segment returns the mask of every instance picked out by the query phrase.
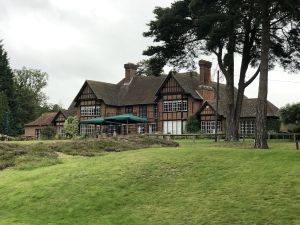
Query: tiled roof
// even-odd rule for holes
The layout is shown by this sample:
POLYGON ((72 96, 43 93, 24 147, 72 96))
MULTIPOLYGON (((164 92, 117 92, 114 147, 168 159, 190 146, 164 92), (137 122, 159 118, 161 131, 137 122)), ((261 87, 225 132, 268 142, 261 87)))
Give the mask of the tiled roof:
MULTIPOLYGON (((158 89, 166 78, 166 76, 158 76, 160 77, 150 76, 147 77, 143 76, 135 76, 131 81, 127 83, 125 79, 121 80, 118 84, 112 84, 103 82, 95 81, 90 80, 86 81, 98 99, 102 100, 108 105, 119 106, 125 105, 148 104, 152 104, 155 100, 155 94, 158 89)), ((73 104, 68 108, 71 109, 73 104)))
POLYGON ((24 125, 26 126, 43 126, 52 125, 52 123, 54 119, 57 114, 57 112, 48 112, 44 113, 39 117, 35 120, 34 121, 27 124, 24 125))
MULTIPOLYGON (((186 73, 178 73, 174 75, 174 77, 182 87, 186 93, 190 94, 190 95, 196 99, 201 99, 202 101, 202 98, 197 90, 199 90, 199 86, 201 85, 200 78, 200 74, 199 74, 195 72, 190 72, 186 73)), ((226 86, 225 85, 220 83, 219 88, 219 95, 220 99, 224 96, 226 96, 225 91, 226 86)), ((217 83, 213 82, 212 81, 210 86, 211 86, 216 89, 217 83)), ((237 90, 238 89, 234 88, 235 95, 237 95, 237 90)), ((245 95, 244 98, 247 98, 245 95)))
POLYGON ((118 98, 116 98, 117 90, 117 85, 103 82, 88 80, 86 81, 98 99, 102 99, 106 104, 111 105, 118 105, 118 98))
MULTIPOLYGON (((158 77, 152 76, 135 76, 129 82, 123 79, 117 84, 113 84, 90 80, 86 81, 97 97, 98 99, 102 99, 106 104, 116 106, 134 105, 143 104, 151 104, 155 102, 156 94, 168 76, 164 75, 158 77)), ((198 91, 201 84, 200 81, 200 75, 195 72, 188 72, 186 73, 179 73, 172 75, 174 78, 180 85, 186 93, 191 95, 194 99, 203 100, 198 91)), ((245 95, 241 115, 243 117, 255 117, 256 111, 256 103, 257 99, 248 99, 245 95)), ((219 94, 219 114, 225 116, 226 107, 224 98, 226 95, 226 85, 220 83, 219 94)), ((274 116, 278 117, 278 108, 268 101, 268 116, 274 116)), ((215 101, 206 101, 214 108, 215 108, 215 101)), ((216 89, 216 83, 212 81, 211 86, 216 89)), ((74 109, 74 101, 69 108, 69 110, 74 109)), ((237 90, 235 87, 234 91, 235 97, 237 94, 237 90)))
MULTIPOLYGON (((159 89, 168 76, 163 75, 158 77, 152 76, 136 76, 129 82, 124 79, 117 84, 112 84, 103 82, 88 80, 86 81, 95 94, 97 98, 103 100, 106 104, 116 106, 132 105, 145 104, 153 104, 156 98, 156 94, 159 89)), ((200 75, 194 71, 190 73, 178 73, 173 76, 181 86, 186 93, 191 95, 194 99, 202 100, 202 98, 197 90, 199 89, 200 81, 200 75)), ((220 96, 224 96, 225 88, 225 84, 220 84, 220 96)), ((211 86, 215 87, 216 85, 213 81, 211 86)), ((72 103, 69 109, 71 109, 74 104, 72 103)))
POLYGON ((142 76, 138 76, 133 78, 129 85, 125 85, 125 79, 124 79, 120 82, 117 85, 118 95, 118 105, 123 106, 121 105, 126 105, 149 104, 153 104, 156 98, 155 94, 162 84, 166 78, 166 75, 156 77, 154 76, 147 76, 149 77, 142 76))
MULTIPOLYGON (((244 99, 243 102, 242 106, 241 117, 245 118, 250 117, 256 117, 256 110, 257 98, 253 98, 249 99, 244 99)), ((268 100, 267 111, 267 116, 270 117, 279 117, 279 109, 274 105, 270 102, 268 100)), ((220 115, 225 117, 226 115, 226 104, 224 100, 220 100, 219 104, 218 113, 220 115)), ((215 110, 216 110, 216 101, 207 101, 208 104, 215 110)))
POLYGON ((65 117, 66 118, 70 116, 75 116, 76 114, 76 110, 77 112, 76 108, 72 107, 67 110, 63 110, 65 109, 61 110, 61 111, 65 117))

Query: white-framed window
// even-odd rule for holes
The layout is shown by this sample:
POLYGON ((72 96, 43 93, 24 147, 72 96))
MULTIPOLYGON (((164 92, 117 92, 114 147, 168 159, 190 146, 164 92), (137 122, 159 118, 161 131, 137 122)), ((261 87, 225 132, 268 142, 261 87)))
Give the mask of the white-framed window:
POLYGON ((81 106, 80 109, 80 115, 83 116, 100 116, 101 114, 101 108, 98 104, 98 106, 81 106))
MULTIPOLYGON (((215 133, 215 121, 201 121, 201 131, 205 133, 215 133)), ((218 131, 221 131, 221 121, 218 121, 217 124, 218 127, 217 128, 218 131)))
POLYGON ((163 102, 163 111, 166 112, 174 112, 183 111, 187 111, 187 100, 172 100, 170 101, 168 100, 163 102))
POLYGON ((57 126, 57 134, 62 137, 66 136, 65 135, 65 131, 63 127, 64 126, 57 126))
POLYGON ((163 133, 166 134, 182 134, 185 130, 186 121, 176 120, 178 121, 164 121, 163 124, 163 133))
POLYGON ((154 118, 158 118, 158 105, 155 105, 154 104, 153 109, 154 118))
POLYGON ((139 116, 143 118, 147 118, 147 105, 140 105, 139 108, 139 116))
POLYGON ((254 134, 255 130, 255 120, 244 120, 240 121, 240 134, 244 135, 247 134, 254 134))
POLYGON ((95 127, 94 125, 86 124, 81 124, 80 127, 80 135, 85 136, 85 135, 90 136, 94 134, 96 132, 95 127))
POLYGON ((144 134, 145 132, 145 125, 139 125, 138 128, 138 134, 144 134))
POLYGON ((157 124, 155 123, 151 124, 149 124, 149 134, 153 134, 157 132, 157 124))

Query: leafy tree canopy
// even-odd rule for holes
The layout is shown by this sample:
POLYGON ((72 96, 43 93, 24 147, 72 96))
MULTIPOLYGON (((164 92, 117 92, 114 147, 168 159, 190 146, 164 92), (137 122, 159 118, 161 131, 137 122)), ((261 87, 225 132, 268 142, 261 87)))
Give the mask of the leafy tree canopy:
POLYGON ((155 64, 160 62, 155 59, 156 58, 150 58, 152 59, 143 60, 137 63, 138 69, 137 68, 137 73, 138 75, 149 76, 160 76, 163 72, 162 66, 160 65, 155 64), (152 65, 156 65, 156 66, 150 66, 152 65))
POLYGON ((47 84, 48 78, 48 74, 39 70, 35 69, 31 69, 24 67, 20 70, 14 70, 14 79, 16 86, 17 84, 18 89, 26 90, 32 93, 35 97, 37 101, 41 104, 45 103, 47 99, 46 95, 42 92, 42 90, 47 84))
MULTIPOLYGON (((231 64, 230 60, 230 37, 234 37, 233 48, 233 52, 243 55, 245 51, 249 51, 247 59, 252 66, 256 66, 259 62, 261 39, 260 31, 261 27, 260 7, 260 1, 250 0, 182 0, 174 2, 170 7, 156 7, 154 11, 155 17, 149 24, 149 31, 143 33, 145 37, 151 37, 157 45, 151 46, 142 53, 156 62, 149 65, 157 69, 160 65, 162 67, 168 63, 176 67, 183 67, 187 68, 194 67, 195 61, 201 54, 208 54, 215 53, 223 59, 224 69, 221 71, 226 73, 226 68, 231 64)), ((299 54, 299 19, 294 16, 298 13, 299 7, 299 0, 291 0, 283 1, 279 0, 272 3, 274 14, 271 30, 271 45, 270 45, 272 56, 270 66, 279 61, 283 67, 292 71, 300 67, 299 54), (296 11, 291 13, 291 9, 296 11)))
POLYGON ((18 134, 22 134, 24 125, 25 124, 35 119, 44 112, 49 110, 50 108, 47 103, 47 98, 42 89, 47 85, 47 81, 48 77, 47 73, 34 69, 29 69, 24 67, 20 70, 14 70, 14 84, 16 95, 16 99, 15 97, 16 103, 15 121, 16 123, 15 128, 18 134))
POLYGON ((286 124, 292 123, 293 124, 300 124, 300 103, 297 103, 293 104, 288 104, 284 107, 280 109, 280 114, 282 122, 284 122, 286 124))
POLYGON ((67 118, 64 124, 64 128, 66 136, 70 138, 72 138, 78 135, 79 133, 79 121, 77 117, 75 116, 73 117, 71 116, 67 118))

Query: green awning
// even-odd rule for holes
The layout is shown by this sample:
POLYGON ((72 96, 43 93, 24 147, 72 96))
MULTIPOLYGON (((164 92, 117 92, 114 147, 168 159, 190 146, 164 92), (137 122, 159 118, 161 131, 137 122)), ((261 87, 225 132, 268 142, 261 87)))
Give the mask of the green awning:
POLYGON ((142 123, 146 123, 149 121, 145 118, 139 117, 132 114, 121 114, 123 115, 118 115, 109 117, 105 117, 105 120, 113 122, 117 122, 125 124, 142 123))
POLYGON ((80 124, 98 124, 109 125, 113 125, 120 124, 120 123, 112 121, 107 121, 106 118, 102 117, 99 117, 95 118, 87 120, 81 121, 80 124))

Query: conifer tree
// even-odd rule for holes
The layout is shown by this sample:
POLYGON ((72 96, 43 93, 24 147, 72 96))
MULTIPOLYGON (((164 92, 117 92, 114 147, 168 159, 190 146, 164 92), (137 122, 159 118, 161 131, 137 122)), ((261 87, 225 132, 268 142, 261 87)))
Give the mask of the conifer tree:
POLYGON ((268 149, 267 136, 267 107, 268 85, 268 76, 269 68, 272 68, 276 62, 280 62, 283 67, 292 71, 296 71, 300 69, 300 10, 300 0, 265 0, 263 1, 257 1, 256 7, 259 9, 258 17, 260 17, 261 23, 261 43, 260 47, 261 51, 260 55, 261 59, 259 86, 258 95, 258 102, 256 112, 256 124, 255 147, 261 149, 268 149))
POLYGON ((1 40, 0 42, 0 94, 1 92, 0 99, 1 97, 0 102, 2 102, 0 111, 1 110, 3 114, 0 119, 1 119, 0 124, 2 124, 4 128, 3 129, 5 130, 0 130, 0 132, 7 132, 4 134, 10 135, 14 135, 15 133, 14 128, 13 130, 14 124, 13 126, 14 120, 14 114, 16 106, 15 104, 14 87, 13 78, 13 74, 9 64, 9 59, 8 61, 7 52, 4 50, 3 45, 1 40), (11 127, 12 129, 7 130, 7 127, 11 127))

